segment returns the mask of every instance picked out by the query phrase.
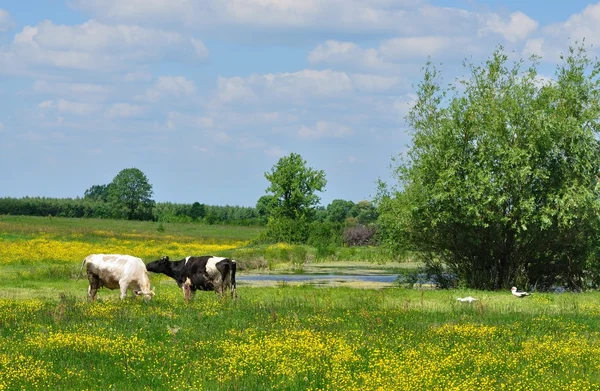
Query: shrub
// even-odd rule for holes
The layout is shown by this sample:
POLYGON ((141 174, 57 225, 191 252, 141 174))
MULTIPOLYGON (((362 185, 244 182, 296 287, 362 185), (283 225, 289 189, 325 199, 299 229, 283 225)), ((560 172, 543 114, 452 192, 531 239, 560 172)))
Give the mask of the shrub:
POLYGON ((374 238, 376 231, 375 227, 371 226, 357 225, 359 226, 355 226, 349 227, 344 230, 344 243, 349 246, 361 246, 374 244, 374 238))

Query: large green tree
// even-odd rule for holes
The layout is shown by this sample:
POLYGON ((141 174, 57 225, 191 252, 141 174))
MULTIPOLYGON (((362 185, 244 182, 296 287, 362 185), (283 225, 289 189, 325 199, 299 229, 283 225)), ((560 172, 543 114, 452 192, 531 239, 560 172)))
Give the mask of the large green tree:
POLYGON ((151 198, 153 193, 152 186, 143 172, 136 168, 130 168, 122 170, 118 173, 109 186, 109 193, 108 198, 113 216, 119 218, 126 218, 130 220, 147 220, 152 219, 152 210, 155 204, 151 198))
POLYGON ((536 59, 510 64, 501 47, 482 65, 467 64, 471 77, 447 87, 442 83, 439 71, 429 63, 424 70, 424 78, 418 87, 416 102, 407 117, 412 133, 412 145, 407 155, 395 160, 395 172, 400 185, 379 200, 380 221, 388 243, 422 256, 430 270, 450 270, 466 286, 488 289, 508 288, 512 285, 547 287, 557 284, 565 284, 572 288, 583 288, 598 281, 598 263, 596 259, 600 187, 598 183, 600 164, 598 137, 600 112, 600 63, 590 60, 582 46, 568 50, 552 81, 543 81, 538 76, 536 59))
POLYGON ((302 243, 308 239, 308 224, 314 220, 316 208, 321 198, 315 193, 324 190, 327 181, 323 170, 316 170, 307 166, 305 160, 298 154, 292 152, 289 156, 283 157, 272 167, 271 171, 265 173, 265 178, 271 183, 267 190, 275 198, 269 199, 270 208, 269 209, 268 234, 273 240, 302 243))
POLYGON ((319 203, 320 199, 316 192, 322 192, 327 182, 325 174, 323 170, 316 170, 306 166, 306 161, 298 154, 292 153, 288 156, 282 157, 270 172, 265 173, 265 178, 271 183, 266 191, 271 193, 277 200, 276 204, 271 208, 271 214, 276 217, 299 218, 307 218, 312 219, 315 206, 319 203))

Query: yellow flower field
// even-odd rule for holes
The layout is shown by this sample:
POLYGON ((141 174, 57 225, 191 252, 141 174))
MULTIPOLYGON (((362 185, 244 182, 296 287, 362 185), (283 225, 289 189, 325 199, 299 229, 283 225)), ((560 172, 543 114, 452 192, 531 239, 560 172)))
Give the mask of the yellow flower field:
POLYGON ((181 257, 189 255, 216 254, 222 251, 244 246, 248 242, 232 242, 224 244, 188 242, 147 240, 143 241, 118 238, 110 238, 97 242, 74 240, 62 240, 40 237, 30 239, 11 241, 0 239, 0 264, 20 263, 29 262, 33 263, 41 261, 76 262, 81 262, 87 255, 95 253, 109 253, 130 254, 148 260, 167 255, 174 257, 181 257))

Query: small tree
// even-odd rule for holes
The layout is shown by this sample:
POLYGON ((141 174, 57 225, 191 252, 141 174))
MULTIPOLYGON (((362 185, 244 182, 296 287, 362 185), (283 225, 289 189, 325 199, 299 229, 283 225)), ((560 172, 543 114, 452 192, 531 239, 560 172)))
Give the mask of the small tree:
POLYGON ((309 233, 308 224, 314 219, 316 206, 321 199, 314 193, 322 191, 326 184, 325 173, 321 170, 315 170, 306 166, 306 163, 299 154, 292 153, 288 156, 281 158, 275 166, 264 175, 270 184, 266 191, 271 193, 276 198, 270 210, 269 228, 268 235, 274 240, 284 240, 290 242, 306 242, 309 233))
POLYGON ((334 199, 327 207, 327 220, 332 222, 341 223, 347 218, 352 216, 351 212, 355 206, 354 202, 341 199, 334 199))
POLYGON ((428 63, 417 91, 417 99, 407 118, 412 130, 412 145, 405 159, 397 160, 396 174, 400 185, 398 191, 380 199, 381 225, 388 243, 397 243, 421 256, 433 271, 443 264, 465 285, 476 288, 494 289, 530 284, 543 288, 563 283, 573 288, 582 288, 600 279, 595 255, 600 207, 600 187, 597 182, 600 165, 599 131, 600 105, 600 63, 587 58, 584 48, 571 49, 557 70, 554 82, 539 82, 534 58, 527 70, 522 70, 523 60, 510 66, 501 47, 483 66, 470 65, 470 79, 461 81, 462 89, 443 87, 437 69, 428 63))
POLYGON ((194 202, 190 208, 189 211, 189 216, 194 220, 198 220, 203 218, 206 214, 206 208, 204 204, 200 204, 199 202, 194 202))
POLYGON ((152 209, 155 203, 151 198, 153 193, 152 186, 143 172, 136 168, 123 169, 118 173, 109 186, 109 195, 108 199, 110 203, 113 216, 119 218, 146 220, 152 219, 152 209))

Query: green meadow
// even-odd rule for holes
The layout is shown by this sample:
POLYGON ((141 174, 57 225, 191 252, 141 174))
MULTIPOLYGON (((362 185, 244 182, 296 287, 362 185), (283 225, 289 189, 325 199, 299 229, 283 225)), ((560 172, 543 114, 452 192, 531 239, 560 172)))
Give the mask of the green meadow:
MULTIPOLYGON (((242 267, 238 274, 269 272, 283 267, 306 268, 322 260, 314 248, 299 249, 285 245, 253 245, 251 241, 261 233, 259 228, 164 224, 160 232, 155 223, 0 216, 0 353, 0 390, 269 390, 600 390, 600 295, 596 292, 576 294, 534 293, 530 298, 516 299, 508 292, 420 290, 395 286, 383 289, 363 289, 282 284, 270 288, 238 284, 238 298, 220 297, 211 292, 199 292, 191 302, 186 304, 178 287, 168 278, 150 274, 157 295, 150 301, 132 297, 121 302, 117 291, 101 290, 97 302, 86 301, 87 280, 76 280, 83 256, 90 252, 123 252, 142 257, 147 262, 160 255, 185 256, 187 251, 221 254, 248 254, 248 260, 238 257, 242 267), (480 300, 472 304, 457 302, 456 298, 471 295, 480 300)), ((327 255, 327 262, 362 261, 365 269, 382 264, 378 249, 339 250, 327 255)))

